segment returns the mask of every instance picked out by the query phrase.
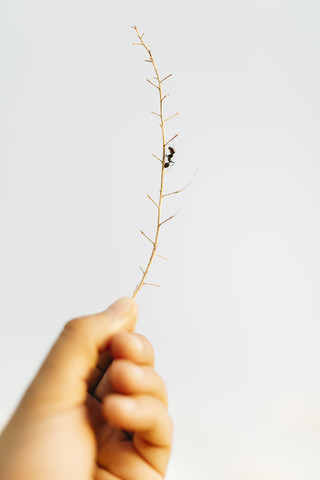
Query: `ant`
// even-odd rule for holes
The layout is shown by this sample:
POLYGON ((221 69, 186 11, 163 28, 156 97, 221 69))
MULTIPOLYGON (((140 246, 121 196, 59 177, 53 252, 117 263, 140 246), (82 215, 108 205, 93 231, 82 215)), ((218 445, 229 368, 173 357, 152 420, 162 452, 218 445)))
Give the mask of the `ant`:
POLYGON ((169 146, 168 149, 169 149, 169 153, 167 156, 166 154, 167 160, 164 165, 164 168, 168 168, 170 165, 175 163, 172 159, 172 158, 175 153, 175 149, 169 146))

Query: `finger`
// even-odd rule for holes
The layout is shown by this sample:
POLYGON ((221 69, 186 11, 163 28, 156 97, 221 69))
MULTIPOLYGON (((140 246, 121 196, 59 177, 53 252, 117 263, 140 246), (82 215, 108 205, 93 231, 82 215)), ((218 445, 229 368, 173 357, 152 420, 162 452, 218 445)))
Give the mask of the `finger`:
POLYGON ((96 472, 94 474, 94 480, 119 480, 123 479, 131 480, 138 479, 159 480, 164 477, 164 471, 158 471, 145 459, 141 456, 139 454, 131 442, 127 441, 121 441, 123 442, 106 444, 98 451, 96 472))
POLYGON ((94 477, 93 475, 93 480, 120 480, 120 478, 118 475, 114 475, 108 471, 104 468, 103 468, 98 465, 95 470, 94 477))
POLYGON ((106 310, 100 313, 86 317, 77 318, 68 322, 60 336, 53 347, 26 395, 26 402, 30 396, 33 408, 39 408, 39 404, 45 406, 49 403, 60 409, 69 407, 86 400, 87 378, 97 361, 99 353, 107 349, 113 336, 121 331, 132 331, 135 326, 137 315, 137 306, 134 300, 128 297, 122 297, 114 303, 106 310))
POLYGON ((152 367, 154 366, 154 353, 153 348, 150 342, 143 336, 139 334, 131 332, 121 332, 114 336, 111 342, 110 347, 112 356, 114 359, 119 358, 123 358, 142 365, 148 365, 152 367))
POLYGON ((99 359, 97 365, 90 374, 88 381, 88 392, 93 395, 97 396, 97 398, 107 394, 111 390, 109 385, 108 374, 106 371, 114 358, 125 358, 141 365, 154 365, 154 354, 152 345, 144 336, 131 332, 120 332, 113 337, 110 343, 110 349, 107 351, 99 355, 99 359), (100 393, 96 391, 100 383, 102 384, 99 389, 100 393))
POLYGON ((128 395, 149 394, 157 398, 167 407, 167 394, 165 384, 161 377, 149 366, 141 365, 137 365, 130 361, 122 359, 116 359, 113 362, 108 371, 99 384, 94 394, 101 399, 112 391, 128 395))
MULTIPOLYGON (((121 478, 118 474, 114 474, 109 471, 108 467, 103 467, 98 464, 95 468, 95 471, 93 476, 93 480, 121 480, 125 478, 129 478, 128 475, 125 476, 121 474, 121 478)), ((111 460, 110 458, 110 463, 112 464, 114 459, 113 455, 111 460)), ((131 469, 130 467, 128 474, 130 475, 130 471, 131 469)), ((122 459, 123 462, 123 457, 120 459, 120 463, 122 459)), ((142 478, 140 475, 139 477, 135 477, 138 478, 142 478)))
POLYGON ((113 337, 111 342, 112 354, 110 350, 102 352, 99 357, 96 367, 104 372, 106 371, 114 358, 128 358, 137 363, 154 365, 154 354, 152 345, 144 336, 131 332, 120 332, 113 337))
POLYGON ((164 405, 158 399, 148 395, 126 396, 118 394, 112 394, 103 399, 102 409, 102 413, 110 423, 117 427, 127 431, 133 432, 133 444, 142 457, 161 472, 165 470, 168 460, 171 447, 173 427, 172 422, 164 405))

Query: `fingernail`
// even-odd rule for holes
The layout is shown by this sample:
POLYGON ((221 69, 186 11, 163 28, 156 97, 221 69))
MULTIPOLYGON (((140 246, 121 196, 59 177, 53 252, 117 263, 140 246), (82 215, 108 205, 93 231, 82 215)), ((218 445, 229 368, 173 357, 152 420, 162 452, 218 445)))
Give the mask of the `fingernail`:
POLYGON ((124 315, 130 311, 134 304, 134 300, 130 297, 121 297, 109 306, 105 311, 111 313, 112 313, 112 315, 120 316, 124 315))

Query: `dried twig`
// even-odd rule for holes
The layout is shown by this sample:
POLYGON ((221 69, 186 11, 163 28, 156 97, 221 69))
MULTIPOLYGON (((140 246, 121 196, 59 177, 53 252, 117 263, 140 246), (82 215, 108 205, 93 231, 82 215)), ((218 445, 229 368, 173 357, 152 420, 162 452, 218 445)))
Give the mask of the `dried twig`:
POLYGON ((164 255, 156 254, 155 256, 162 258, 166 260, 168 260, 168 257, 162 256, 164 255))
POLYGON ((163 198, 167 196, 168 196, 180 193, 181 192, 187 188, 188 188, 195 178, 197 174, 199 169, 198 168, 191 180, 184 186, 183 187, 176 191, 171 192, 164 194, 163 193, 163 198))
POLYGON ((160 229, 161 226, 175 216, 173 215, 163 221, 161 216, 162 212, 162 208, 164 180, 165 165, 167 165, 166 160, 166 147, 173 139, 177 137, 177 134, 172 137, 169 141, 166 141, 165 136, 165 122, 171 118, 177 115, 177 113, 165 119, 163 109, 163 101, 169 94, 163 95, 162 88, 162 83, 167 79, 173 75, 170 74, 161 79, 150 49, 145 43, 143 39, 144 34, 140 34, 137 27, 133 26, 139 40, 139 43, 132 43, 135 45, 143 46, 147 53, 149 58, 146 61, 152 64, 155 75, 155 83, 148 79, 146 80, 157 89, 159 93, 159 113, 153 112, 152 113, 160 117, 160 125, 162 136, 162 158, 160 158, 154 154, 152 155, 161 162, 161 172, 159 196, 159 200, 157 204, 147 193, 148 198, 152 201, 157 208, 158 212, 157 217, 157 225, 154 240, 151 240, 142 230, 141 233, 152 243, 152 251, 147 265, 144 270, 140 267, 142 273, 142 277, 133 294, 133 297, 135 297, 143 285, 148 285, 161 286, 153 283, 146 282, 146 280, 150 267, 155 256, 158 256, 165 259, 167 258, 156 253, 158 245, 160 229))
POLYGON ((157 208, 159 208, 158 204, 153 200, 149 194, 147 194, 147 196, 157 208))

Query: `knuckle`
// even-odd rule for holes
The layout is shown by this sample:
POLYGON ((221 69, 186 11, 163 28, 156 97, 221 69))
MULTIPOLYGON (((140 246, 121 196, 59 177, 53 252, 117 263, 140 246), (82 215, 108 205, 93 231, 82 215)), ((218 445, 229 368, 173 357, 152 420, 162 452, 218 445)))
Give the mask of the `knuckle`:
POLYGON ((79 317, 70 320, 65 324, 64 329, 64 333, 70 334, 72 335, 84 333, 87 329, 88 323, 88 318, 86 317, 79 317))
POLYGON ((139 338, 145 347, 146 348, 151 352, 153 353, 154 351, 153 347, 151 343, 144 335, 136 333, 135 335, 139 338))
POLYGON ((155 358, 154 349, 150 341, 144 336, 140 334, 135 334, 140 340, 142 344, 143 348, 143 353, 146 358, 147 358, 147 362, 151 364, 152 365, 154 365, 155 358))

